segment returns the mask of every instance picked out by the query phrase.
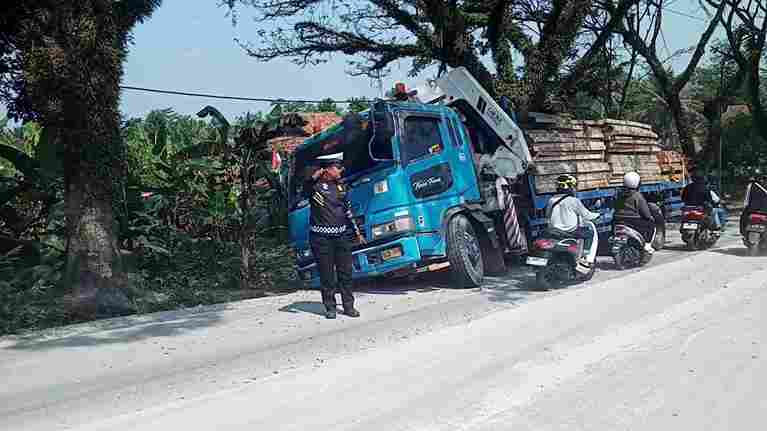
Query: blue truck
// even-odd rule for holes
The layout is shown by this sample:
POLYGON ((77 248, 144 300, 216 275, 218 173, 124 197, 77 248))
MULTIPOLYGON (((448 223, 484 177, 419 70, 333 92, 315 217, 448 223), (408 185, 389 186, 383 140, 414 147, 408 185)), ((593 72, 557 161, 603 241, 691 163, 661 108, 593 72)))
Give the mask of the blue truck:
MULTIPOLYGON (((536 193, 535 177, 529 173, 535 168, 523 132, 513 120, 513 115, 499 106, 465 68, 458 68, 410 92, 398 83, 391 100, 376 100, 366 112, 346 116, 341 123, 307 139, 294 153, 289 176, 289 236, 295 250, 299 278, 310 287, 319 288, 319 274, 308 242, 309 203, 302 190, 304 174, 313 167, 318 156, 342 152, 346 168, 344 180, 349 186, 353 213, 367 241, 353 246, 353 278, 394 277, 450 269, 456 287, 475 287, 481 285, 485 275, 500 274, 506 270, 506 254, 513 249, 504 216, 513 213, 526 241, 534 241, 545 228, 545 207, 551 195, 536 193), (513 211, 503 204, 509 195, 513 200, 513 211), (498 187, 498 178, 504 178, 505 192, 498 187)), ((681 207, 680 192, 685 184, 671 181, 643 185, 642 191, 670 217, 676 215, 681 207)), ((600 233, 609 231, 612 218, 611 202, 617 197, 618 187, 579 192, 586 206, 597 209, 604 214, 598 226, 600 233)))

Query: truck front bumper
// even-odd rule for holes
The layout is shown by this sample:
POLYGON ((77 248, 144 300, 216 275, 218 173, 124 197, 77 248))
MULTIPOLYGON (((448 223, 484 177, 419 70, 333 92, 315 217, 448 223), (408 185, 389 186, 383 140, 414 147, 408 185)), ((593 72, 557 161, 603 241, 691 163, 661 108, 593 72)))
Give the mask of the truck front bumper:
MULTIPOLYGON (((357 280, 381 276, 391 276, 438 270, 448 266, 443 258, 434 258, 430 256, 426 259, 422 256, 416 235, 411 235, 397 238, 385 243, 353 251, 353 279, 357 280)), ((319 271, 316 263, 312 263, 298 268, 298 274, 301 281, 309 288, 318 289, 320 285, 319 271)))

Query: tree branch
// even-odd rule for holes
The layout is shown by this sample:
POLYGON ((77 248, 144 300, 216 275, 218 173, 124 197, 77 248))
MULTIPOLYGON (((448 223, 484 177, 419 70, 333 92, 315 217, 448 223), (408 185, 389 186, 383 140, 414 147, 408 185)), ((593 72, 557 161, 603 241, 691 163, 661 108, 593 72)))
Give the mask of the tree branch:
POLYGON ((706 47, 716 28, 723 14, 726 3, 722 1, 719 6, 713 19, 711 19, 707 28, 701 36, 694 53, 690 61, 684 71, 675 79, 674 90, 678 92, 688 83, 706 50, 706 47))
POLYGON ((620 0, 615 8, 610 2, 608 11, 610 14, 610 18, 607 24, 599 34, 597 38, 587 51, 576 64, 563 83, 562 86, 565 93, 572 91, 575 87, 577 83, 589 69, 593 62, 595 57, 613 35, 615 31, 620 25, 622 20, 631 8, 635 0, 620 0))

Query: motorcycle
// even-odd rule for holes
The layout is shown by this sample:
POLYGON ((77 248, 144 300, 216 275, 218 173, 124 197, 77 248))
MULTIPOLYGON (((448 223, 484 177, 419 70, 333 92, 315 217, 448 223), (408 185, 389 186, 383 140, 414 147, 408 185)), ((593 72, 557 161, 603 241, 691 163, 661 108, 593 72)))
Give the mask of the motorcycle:
POLYGON ((590 280, 596 272, 595 263, 598 245, 598 235, 594 223, 587 222, 594 233, 591 248, 586 251, 586 260, 589 264, 584 264, 580 258, 583 254, 584 240, 571 237, 566 237, 548 232, 534 242, 530 254, 526 260, 526 264, 535 268, 537 285, 543 290, 565 286, 571 284, 590 280))
MULTIPOLYGON (((646 250, 646 241, 643 235, 635 229, 625 224, 619 222, 614 225, 612 236, 608 239, 615 264, 618 269, 627 269, 640 267, 645 265, 650 262, 653 254, 646 250)), ((658 230, 656 226, 653 232, 653 238, 650 244, 653 244, 658 230)))
POLYGON ((721 234, 720 230, 712 228, 713 224, 703 207, 683 207, 682 210, 680 230, 681 236, 683 241, 690 250, 704 250, 713 246, 719 239, 721 234))
POLYGON ((744 243, 748 249, 750 256, 756 256, 767 247, 767 214, 758 212, 752 212, 747 216, 748 218, 745 223, 745 228, 743 234, 744 238, 743 239, 744 243))

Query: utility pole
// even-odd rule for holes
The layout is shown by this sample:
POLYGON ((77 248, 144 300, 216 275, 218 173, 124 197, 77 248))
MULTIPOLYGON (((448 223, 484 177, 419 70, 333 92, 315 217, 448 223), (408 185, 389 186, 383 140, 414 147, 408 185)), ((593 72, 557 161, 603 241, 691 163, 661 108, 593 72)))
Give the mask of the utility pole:
POLYGON ((719 171, 719 177, 718 182, 719 190, 719 194, 723 195, 722 185, 723 171, 723 140, 724 126, 722 120, 722 95, 724 71, 724 57, 722 57, 720 64, 720 80, 717 101, 717 113, 719 125, 718 163, 719 171))

